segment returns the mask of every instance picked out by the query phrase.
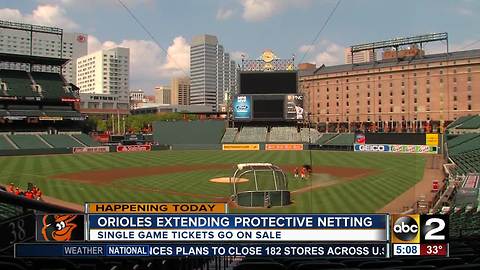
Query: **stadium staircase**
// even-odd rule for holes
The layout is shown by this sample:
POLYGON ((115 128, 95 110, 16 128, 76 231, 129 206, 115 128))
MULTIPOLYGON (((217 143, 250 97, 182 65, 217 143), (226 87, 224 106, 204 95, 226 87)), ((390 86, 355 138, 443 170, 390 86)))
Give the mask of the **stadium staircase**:
POLYGON ((271 138, 270 139, 271 136, 270 131, 269 133, 267 128, 267 132, 265 138, 265 142, 270 142, 271 138))
POLYGON ((86 147, 89 146, 85 144, 81 141, 75 137, 71 135, 68 135, 69 137, 83 147, 86 147))
POLYGON ((322 134, 315 129, 311 128, 301 128, 300 133, 300 138, 302 142, 309 143, 307 142, 316 143, 322 136, 322 134))
POLYGON ((56 148, 65 148, 78 147, 82 147, 85 145, 78 142, 71 137, 71 136, 63 134, 49 134, 47 135, 36 135, 39 136, 46 143, 56 148))
POLYGON ((341 133, 334 137, 324 143, 325 145, 340 146, 349 146, 353 145, 354 139, 354 134, 352 133, 341 133))
POLYGON ((90 147, 100 146, 101 144, 95 141, 86 134, 47 134, 44 132, 36 133, 38 134, 27 132, 29 133, 17 133, 13 135, 7 134, 0 135, 0 150, 30 149, 44 149, 61 148, 84 147, 90 147))
POLYGON ((47 144, 45 143, 36 136, 34 135, 14 134, 16 135, 6 135, 21 149, 45 149, 52 148, 47 144))
POLYGON ((1 82, 5 83, 7 87, 6 96, 19 96, 26 97, 39 96, 39 94, 33 91, 32 81, 31 81, 27 72, 18 70, 10 70, 0 69, 0 78, 1 82))
POLYGON ((62 77, 59 73, 37 72, 30 72, 31 76, 36 83, 41 86, 41 92, 44 97, 51 98, 58 98, 64 96, 68 94, 71 95, 71 93, 66 93, 65 83, 62 77))
POLYGON ((19 149, 19 147, 6 135, 1 135, 0 138, 0 149, 3 150, 8 150, 19 149))
POLYGON ((34 135, 45 144, 49 146, 50 148, 54 148, 54 146, 46 140, 42 136, 37 134, 38 135, 34 135))
POLYGON ((89 136, 87 134, 83 134, 83 133, 81 134, 71 134, 70 136, 82 144, 86 146, 94 147, 102 145, 100 143, 94 140, 89 136))
POLYGON ((335 137, 339 135, 336 133, 325 133, 317 140, 317 144, 322 145, 326 144, 327 143, 335 137))
POLYGON ((223 143, 233 143, 235 140, 236 136, 238 132, 238 129, 236 128, 226 128, 226 129, 221 141, 223 143))

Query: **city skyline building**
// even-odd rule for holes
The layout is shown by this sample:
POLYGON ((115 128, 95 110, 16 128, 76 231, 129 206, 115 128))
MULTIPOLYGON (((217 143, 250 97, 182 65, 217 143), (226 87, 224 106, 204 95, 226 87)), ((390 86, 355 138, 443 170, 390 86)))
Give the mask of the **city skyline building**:
POLYGON ((155 103, 160 104, 172 104, 172 91, 170 86, 156 86, 155 89, 155 103))
POLYGON ((117 96, 119 100, 129 100, 129 75, 130 52, 129 48, 116 47, 109 49, 101 50, 84 56, 77 59, 77 81, 76 85, 80 88, 80 93, 108 94, 117 96))
POLYGON ((190 78, 188 77, 175 77, 171 79, 172 101, 172 105, 190 105, 190 78))
MULTIPOLYGON (((87 55, 88 51, 88 35, 83 33, 75 32, 65 32, 60 28, 42 26, 6 21, 0 21, 0 24, 9 28, 2 28, 0 35, 0 53, 4 53, 36 56, 58 58, 65 58, 70 60, 63 68, 62 73, 67 82, 76 84, 76 60, 80 57, 87 55), (50 29, 44 33, 33 32, 31 37, 29 32, 24 29, 31 29, 32 27, 50 29), (55 32, 58 34, 48 33, 48 32, 55 32)), ((49 72, 51 67, 43 67, 39 71, 44 71, 49 72)))
POLYGON ((236 67, 235 62, 230 59, 230 55, 224 51, 224 47, 218 42, 218 37, 211 35, 199 35, 192 38, 190 53, 190 78, 191 82, 190 91, 190 104, 195 105, 210 105, 215 110, 219 110, 221 106, 225 101, 225 93, 230 93, 235 91, 236 79, 236 71, 236 67))

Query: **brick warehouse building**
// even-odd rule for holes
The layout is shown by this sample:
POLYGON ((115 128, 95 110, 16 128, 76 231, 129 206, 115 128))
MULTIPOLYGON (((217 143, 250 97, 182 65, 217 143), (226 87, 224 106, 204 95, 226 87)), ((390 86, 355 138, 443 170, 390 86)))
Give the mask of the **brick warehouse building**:
POLYGON ((374 131, 414 131, 441 132, 444 126, 461 116, 480 113, 480 50, 470 50, 439 54, 426 55, 400 59, 395 58, 366 63, 341 65, 317 68, 311 65, 299 65, 300 73, 299 78, 300 90, 305 96, 305 105, 312 123, 318 125, 321 130, 336 131, 353 131, 359 128, 365 128, 374 131))

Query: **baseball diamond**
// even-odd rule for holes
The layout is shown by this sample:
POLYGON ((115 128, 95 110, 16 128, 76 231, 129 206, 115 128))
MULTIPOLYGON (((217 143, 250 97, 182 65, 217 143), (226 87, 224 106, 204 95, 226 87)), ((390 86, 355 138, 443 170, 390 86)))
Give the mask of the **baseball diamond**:
MULTIPOLYGON (((271 162, 282 168, 286 173, 289 180, 289 188, 292 192, 292 204, 287 207, 255 210, 262 211, 299 213, 306 212, 373 212, 378 211, 419 182, 424 175, 426 161, 432 155, 422 155, 383 153, 338 152, 316 151, 312 152, 313 172, 310 180, 296 180, 293 175, 294 168, 309 161, 309 151, 257 151, 178 150, 126 153, 104 153, 90 154, 0 157, 1 183, 6 184, 13 181, 21 186, 34 181, 44 192, 46 198, 51 197, 79 205, 89 201, 104 202, 126 202, 130 201, 161 202, 202 202, 207 201, 228 202, 232 187, 228 185, 210 182, 210 178, 229 177, 234 171, 234 164, 245 162, 271 162)), ((253 210, 233 207, 232 211, 248 212, 253 210)), ((406 203, 414 203, 415 199, 412 194, 406 203)), ((249 185, 248 181, 238 185, 249 185)))

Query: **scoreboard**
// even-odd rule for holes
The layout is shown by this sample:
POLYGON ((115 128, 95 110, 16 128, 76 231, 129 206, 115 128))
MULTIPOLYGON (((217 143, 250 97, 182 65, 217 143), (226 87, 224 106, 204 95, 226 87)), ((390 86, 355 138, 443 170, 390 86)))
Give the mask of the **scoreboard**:
POLYGON ((233 115, 235 121, 276 121, 280 122, 291 121, 302 121, 306 113, 304 112, 303 95, 298 93, 298 76, 297 72, 292 70, 286 71, 277 71, 260 72, 258 71, 246 71, 240 72, 239 94, 233 97, 233 115))
POLYGON ((161 256, 305 256, 351 258, 365 257, 372 258, 388 258, 394 256, 448 256, 448 216, 438 215, 341 214, 239 214, 229 213, 227 204, 219 203, 90 203, 85 205, 85 214, 42 214, 35 217, 35 242, 15 244, 15 257, 79 257, 144 256, 148 257, 161 256))
POLYGON ((303 120, 306 114, 304 110, 303 95, 295 94, 289 94, 285 95, 277 94, 273 94, 269 95, 238 95, 233 97, 233 116, 235 121, 299 121, 303 120))

